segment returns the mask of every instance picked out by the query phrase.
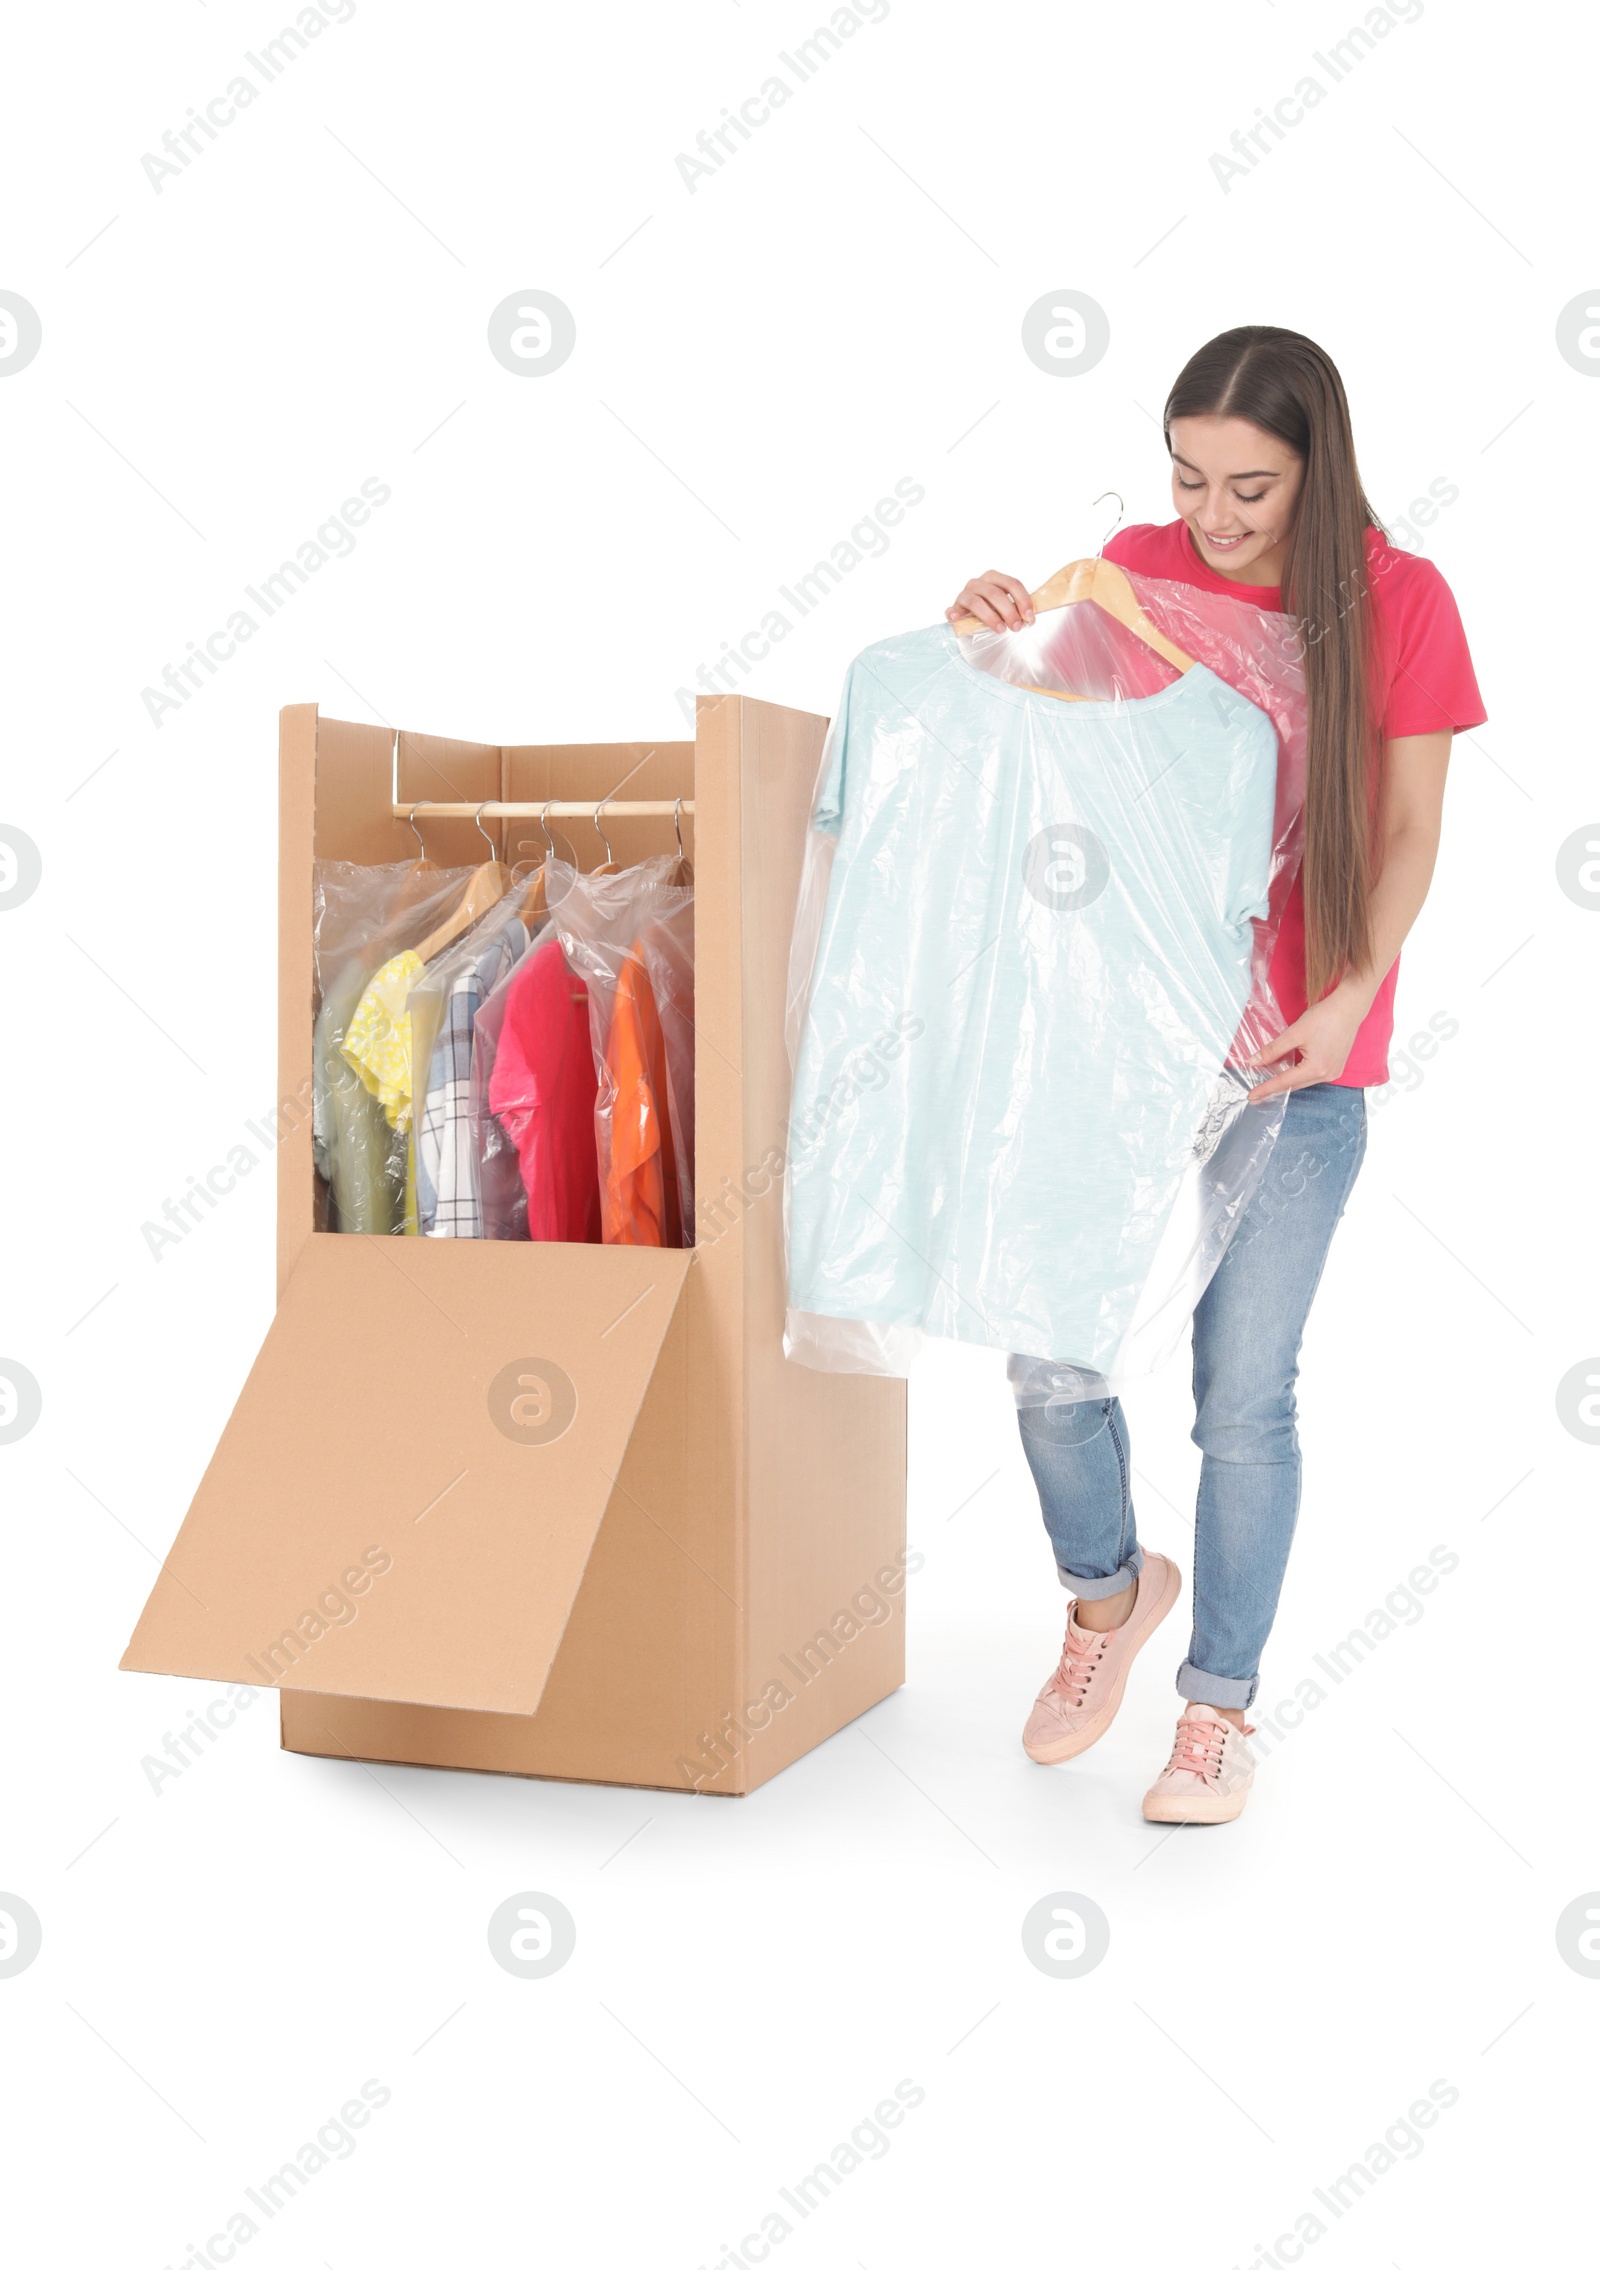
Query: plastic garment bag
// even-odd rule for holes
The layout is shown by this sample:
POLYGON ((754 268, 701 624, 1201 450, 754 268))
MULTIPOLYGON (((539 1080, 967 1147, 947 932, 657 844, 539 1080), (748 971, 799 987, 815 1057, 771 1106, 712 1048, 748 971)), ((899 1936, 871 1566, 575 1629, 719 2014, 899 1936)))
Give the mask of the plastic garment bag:
POLYGON ((479 1236, 499 1240, 527 1239, 527 1197, 517 1145, 510 1130, 501 1124, 489 1102, 511 983, 518 971, 515 966, 487 997, 474 1016, 468 1080, 468 1132, 474 1158, 472 1177, 478 1196, 479 1236))
POLYGON ((329 1227, 350 1233, 399 1234, 407 1229, 412 1070, 407 996, 424 968, 413 950, 459 902, 475 868, 439 869, 415 861, 379 866, 320 861, 313 876, 313 933, 316 994, 313 1079, 315 1164, 330 1192, 329 1227))
POLYGON ((1008 1349, 1019 1400, 1076 1399, 1153 1365, 1172 1347, 1264 1168, 1283 1108, 1243 1109, 1255 1078, 1238 1061, 1282 1026, 1267 978, 1276 924, 1298 860, 1303 782, 1303 692, 1290 621, 1188 587, 1132 578, 1140 604, 1197 665, 1181 675, 1090 604, 1052 612, 1029 632, 958 639, 943 625, 887 641, 857 659, 824 753, 791 966, 790 1035, 795 1067, 788 1184, 789 1354, 822 1367, 904 1372, 923 1332, 1008 1349), (1089 699, 1059 702, 1035 688, 1064 685, 1089 699))
POLYGON ((483 1148, 480 1161, 485 1233, 559 1242, 600 1242, 600 1204, 594 1133, 595 1078, 587 987, 570 965, 551 925, 480 1010, 474 1025, 474 1063, 470 1084, 483 1148), (512 1167, 520 1178, 522 1199, 505 1206, 512 1167), (491 1217, 504 1217, 510 1226, 502 1229, 491 1217))
POLYGON ((526 891, 514 890, 432 962, 414 984, 408 997, 416 1091, 411 1130, 418 1230, 426 1236, 471 1237, 482 1235, 477 1153, 470 1122, 470 1068, 474 1017, 488 996, 511 971, 529 946, 529 932, 519 913, 526 891))
POLYGON ((555 858, 545 861, 546 896, 553 924, 571 966, 587 983, 596 1078, 595 1129, 603 1242, 679 1246, 693 1243, 694 1203, 693 1168, 693 885, 678 882, 679 860, 670 856, 645 860, 614 874, 582 874, 555 858))

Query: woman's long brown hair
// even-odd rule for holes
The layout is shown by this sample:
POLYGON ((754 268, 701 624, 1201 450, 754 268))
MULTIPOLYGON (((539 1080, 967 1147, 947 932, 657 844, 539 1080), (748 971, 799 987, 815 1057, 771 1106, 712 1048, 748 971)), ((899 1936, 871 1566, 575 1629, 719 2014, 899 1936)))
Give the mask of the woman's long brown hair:
POLYGON ((1182 369, 1164 405, 1164 432, 1178 417, 1216 415, 1246 419, 1282 441, 1302 462, 1302 482, 1285 548, 1282 595, 1303 651, 1307 699, 1306 802, 1302 875, 1306 918, 1307 1000, 1314 1003, 1348 969, 1364 965, 1371 952, 1370 896, 1375 874, 1372 767, 1377 726, 1374 695, 1376 611, 1370 603, 1365 531, 1382 527, 1361 488, 1346 393, 1333 360, 1311 339, 1287 329, 1252 324, 1223 332, 1202 347, 1182 369))

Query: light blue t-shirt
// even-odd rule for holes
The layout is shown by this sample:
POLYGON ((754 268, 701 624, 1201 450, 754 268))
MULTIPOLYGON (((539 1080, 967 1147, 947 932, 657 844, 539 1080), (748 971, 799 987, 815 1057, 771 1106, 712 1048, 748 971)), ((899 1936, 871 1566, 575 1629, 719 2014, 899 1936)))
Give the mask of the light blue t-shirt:
POLYGON ((789 1308, 814 1315, 918 1327, 939 1336, 1108 1369, 1131 1321, 1251 990, 1252 918, 1267 914, 1278 743, 1268 716, 1199 664, 1153 696, 1114 703, 1064 701, 1009 685, 969 665, 942 624, 868 648, 851 666, 813 823, 838 837, 797 1066, 790 1130, 789 1308))

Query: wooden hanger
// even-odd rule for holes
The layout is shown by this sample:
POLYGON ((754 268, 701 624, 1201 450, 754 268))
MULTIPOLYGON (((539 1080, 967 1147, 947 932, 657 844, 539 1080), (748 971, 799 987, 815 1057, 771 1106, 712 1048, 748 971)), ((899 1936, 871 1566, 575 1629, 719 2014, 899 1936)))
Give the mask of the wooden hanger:
POLYGON ((511 873, 511 884, 514 889, 521 880, 526 880, 527 885, 515 916, 530 930, 545 918, 548 911, 543 863, 535 869, 531 879, 519 878, 514 866, 511 873))
POLYGON ((420 854, 401 879, 389 908, 366 950, 375 968, 397 951, 416 910, 436 892, 439 867, 428 856, 423 838, 415 823, 413 806, 409 823, 418 844, 420 854))
MULTIPOLYGON (((475 870, 455 908, 430 935, 413 949, 425 964, 458 938, 504 897, 510 881, 509 871, 496 856, 475 870)), ((481 804, 477 823, 479 830, 494 851, 493 840, 481 826, 481 804)))
MULTIPOLYGON (((370 943, 370 950, 377 955, 373 968, 396 952, 416 909, 434 894, 439 867, 429 856, 424 839, 415 821, 416 804, 411 805, 407 820, 418 845, 418 857, 402 878, 379 931, 370 943)), ((391 760, 391 800, 398 804, 399 794, 401 732, 395 729, 391 760)))
POLYGON ((439 872, 438 864, 429 857, 423 837, 415 822, 413 806, 407 820, 418 846, 418 856, 402 879, 396 894, 395 906, 398 911, 427 897, 436 886, 434 879, 439 872))
MULTIPOLYGON (((1182 674, 1195 666, 1195 660, 1165 636, 1142 610, 1124 569, 1100 557, 1078 560, 1062 568, 1031 596, 1036 615, 1090 599, 1182 674)), ((990 628, 970 614, 953 625, 958 636, 990 628)), ((1064 689, 1040 686, 1027 689, 1070 701, 1093 699, 1064 689)))
POLYGON ((692 885, 694 880, 694 869, 684 850, 681 832, 681 807, 683 800, 681 796, 674 799, 674 827, 677 844, 677 861, 668 880, 673 887, 686 887, 692 885))
POLYGON ((622 871, 620 865, 615 861, 609 841, 600 825, 600 814, 604 807, 604 800, 596 805, 593 817, 593 823, 606 853, 605 861, 589 872, 593 875, 602 876, 616 875, 622 871))
MULTIPOLYGON (((547 892, 544 863, 540 861, 536 867, 517 912, 519 920, 531 931, 536 923, 542 922, 548 914, 547 892)), ((556 848, 547 824, 548 802, 540 816, 540 824, 551 857, 556 856, 556 848)), ((513 865, 511 881, 516 882, 516 869, 513 865)))
POLYGON ((414 815, 417 805, 413 804, 408 814, 408 823, 418 845, 418 856, 411 871, 413 875, 429 874, 437 871, 437 864, 429 858, 423 836, 416 825, 414 815))

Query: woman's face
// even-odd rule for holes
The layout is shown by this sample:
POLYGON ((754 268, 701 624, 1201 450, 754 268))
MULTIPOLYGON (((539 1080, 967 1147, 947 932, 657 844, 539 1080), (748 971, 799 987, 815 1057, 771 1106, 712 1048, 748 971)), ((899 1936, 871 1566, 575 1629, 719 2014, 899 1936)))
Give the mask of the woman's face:
POLYGON ((1245 419, 1207 414, 1173 419, 1170 431, 1174 506, 1191 530, 1201 560, 1223 577, 1246 584, 1267 585, 1280 582, 1282 560, 1302 477, 1303 463, 1286 444, 1245 419))

